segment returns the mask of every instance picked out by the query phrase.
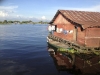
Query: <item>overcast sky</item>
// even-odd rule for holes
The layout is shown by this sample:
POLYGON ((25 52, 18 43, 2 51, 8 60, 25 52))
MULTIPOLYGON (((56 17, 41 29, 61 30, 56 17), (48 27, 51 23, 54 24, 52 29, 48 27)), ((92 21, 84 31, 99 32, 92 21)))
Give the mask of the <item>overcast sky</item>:
POLYGON ((43 20, 51 20, 54 16, 56 14, 57 10, 61 9, 70 10, 75 10, 90 11, 95 11, 100 12, 100 0, 0 0, 0 20, 22 20, 20 21, 25 20, 30 20, 34 21, 43 20))

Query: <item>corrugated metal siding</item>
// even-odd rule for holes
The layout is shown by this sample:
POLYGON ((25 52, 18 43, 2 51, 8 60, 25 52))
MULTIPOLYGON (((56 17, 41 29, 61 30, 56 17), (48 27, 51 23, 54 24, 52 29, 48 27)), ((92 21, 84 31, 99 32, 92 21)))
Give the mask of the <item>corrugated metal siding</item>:
POLYGON ((78 26, 77 38, 77 42, 80 44, 85 45, 85 30, 83 31, 82 32, 78 26))
POLYGON ((87 47, 100 47, 100 28, 90 28, 86 29, 86 30, 85 43, 87 47))
MULTIPOLYGON (((60 13, 66 18, 70 20, 72 20, 69 22, 73 21, 74 22, 81 25, 83 29, 90 27, 99 26, 100 28, 100 12, 93 12, 81 11, 67 10, 58 10, 58 11, 55 15, 51 22, 49 23, 54 23, 54 22, 56 18, 56 16, 57 18, 59 13, 60 13)), ((63 20, 62 18, 61 20, 63 20)))
MULTIPOLYGON (((79 11, 65 10, 59 10, 58 12, 52 21, 53 21, 54 24, 57 25, 58 28, 63 28, 65 30, 74 30, 75 28, 73 24, 70 22, 73 21, 82 25, 83 28, 85 28, 82 32, 79 26, 78 29, 77 36, 77 40, 76 42, 80 43, 78 44, 86 45, 88 47, 100 47, 100 14, 99 12, 91 12, 79 11), (69 18, 71 21, 70 21, 65 18, 69 18), (95 27, 96 25, 97 27, 95 27), (99 28, 97 28, 98 26, 99 28), (93 28, 94 27, 96 28, 93 28)), ((70 41, 74 41, 74 39, 73 39, 75 35, 73 35, 75 32, 72 34, 66 34, 66 35, 62 33, 60 33, 54 32, 54 35, 59 37, 63 39, 69 40, 70 41)))
MULTIPOLYGON (((65 30, 73 30, 74 29, 74 25, 73 25, 69 22, 60 14, 59 14, 57 18, 56 18, 54 22, 57 26, 57 28, 63 28, 65 30)), ((73 34, 67 34, 54 32, 54 35, 67 40, 73 40, 73 34)))
POLYGON ((61 24, 65 24, 63 25, 68 24, 72 24, 70 22, 66 21, 66 20, 59 12, 59 14, 55 19, 54 24, 58 24, 56 25, 61 24))
POLYGON ((65 35, 61 33, 54 32, 54 35, 63 39, 71 41, 73 40, 73 35, 65 35))
POLYGON ((62 12, 65 16, 66 14, 66 18, 67 17, 73 21, 88 21, 86 20, 91 21, 98 22, 96 21, 100 20, 99 16, 100 18, 100 13, 98 12, 93 12, 81 11, 67 10, 60 10, 60 12, 62 12))
POLYGON ((72 21, 77 23, 81 25, 82 25, 82 26, 84 29, 88 27, 96 26, 100 26, 100 12, 93 12, 81 11, 67 10, 59 10, 64 16, 72 21))
POLYGON ((85 44, 87 47, 100 47, 100 39, 98 38, 86 38, 85 41, 86 41, 85 44))
POLYGON ((86 29, 86 37, 89 38, 87 37, 94 38, 100 38, 100 28, 90 28, 86 29))

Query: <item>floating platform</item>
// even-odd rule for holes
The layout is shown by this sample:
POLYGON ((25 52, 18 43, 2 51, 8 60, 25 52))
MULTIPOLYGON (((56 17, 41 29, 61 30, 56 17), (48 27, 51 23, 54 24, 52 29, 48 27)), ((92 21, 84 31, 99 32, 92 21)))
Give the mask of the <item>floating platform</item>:
POLYGON ((55 36, 51 35, 50 34, 47 38, 47 42, 52 45, 58 48, 58 51, 60 48, 60 51, 65 51, 73 53, 78 53, 78 54, 82 53, 87 54, 91 54, 100 55, 100 48, 91 48, 80 45, 72 41, 73 42, 65 40, 55 36))

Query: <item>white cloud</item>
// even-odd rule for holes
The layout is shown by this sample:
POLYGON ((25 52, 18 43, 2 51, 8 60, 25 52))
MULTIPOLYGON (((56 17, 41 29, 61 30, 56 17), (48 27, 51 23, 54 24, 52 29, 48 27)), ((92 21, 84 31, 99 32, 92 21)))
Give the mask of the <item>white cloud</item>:
MULTIPOLYGON (((70 7, 57 7, 50 10, 46 11, 46 13, 48 13, 49 15, 46 15, 41 17, 40 16, 37 17, 37 16, 34 15, 34 16, 31 16, 31 15, 29 16, 22 15, 17 13, 16 10, 18 8, 18 6, 0 6, 0 20, 8 19, 7 20, 21 20, 22 21, 22 20, 32 20, 32 21, 39 21, 42 20, 42 21, 47 21, 49 19, 50 21, 56 13, 56 12, 58 9, 64 9, 64 10, 97 11, 100 12, 100 5, 96 5, 97 6, 87 7, 87 8, 81 8, 80 6, 79 8, 70 8, 70 7), (48 16, 48 19, 46 18, 48 16), (49 12, 51 12, 49 13, 49 12), (34 16, 36 16, 34 17, 34 16)), ((45 14, 45 12, 42 13, 42 14, 45 14)))
POLYGON ((0 17, 5 17, 6 18, 10 16, 10 17, 13 16, 15 15, 12 13, 14 13, 16 8, 18 8, 18 6, 0 6, 0 17))
POLYGON ((27 16, 19 14, 16 12, 15 12, 18 7, 19 6, 0 6, 0 20, 6 20, 4 19, 11 20, 18 20, 22 21, 23 20, 27 20, 38 21, 42 19, 43 20, 47 19, 46 18, 45 16, 39 17, 41 18, 36 18, 32 16, 27 16))
POLYGON ((55 9, 60 9, 69 10, 73 10, 86 11, 93 11, 100 12, 100 5, 98 5, 94 6, 85 8, 78 7, 80 8, 76 8, 64 7, 58 7, 55 9))
POLYGON ((0 17, 4 17, 9 16, 8 13, 1 11, 0 12, 0 17))
POLYGON ((93 9, 93 11, 99 11, 100 13, 100 5, 99 5, 92 7, 91 10, 93 9))
POLYGON ((44 20, 47 18, 44 16, 42 16, 41 19, 44 20))
POLYGON ((35 18, 33 16, 29 16, 29 18, 35 18))
POLYGON ((0 10, 10 10, 18 8, 18 6, 0 6, 0 10))

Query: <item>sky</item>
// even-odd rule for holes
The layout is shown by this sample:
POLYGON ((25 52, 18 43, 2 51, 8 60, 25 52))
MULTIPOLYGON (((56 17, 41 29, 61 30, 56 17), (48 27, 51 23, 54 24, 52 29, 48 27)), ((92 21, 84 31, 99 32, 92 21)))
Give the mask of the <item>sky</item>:
POLYGON ((48 21, 52 20, 52 19, 56 13, 58 9, 59 10, 74 10, 87 11, 91 11, 100 12, 100 0, 0 0, 0 21, 5 20, 15 20, 24 21, 22 20, 26 21, 24 20, 40 21, 48 21))

